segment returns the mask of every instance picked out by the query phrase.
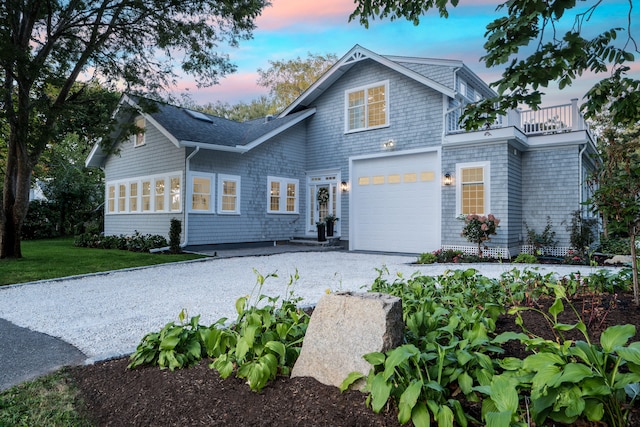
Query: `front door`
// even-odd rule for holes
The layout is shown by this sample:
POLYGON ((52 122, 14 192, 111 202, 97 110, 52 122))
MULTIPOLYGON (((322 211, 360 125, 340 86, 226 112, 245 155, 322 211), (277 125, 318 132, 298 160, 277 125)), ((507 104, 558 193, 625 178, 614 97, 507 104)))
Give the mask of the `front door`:
MULTIPOLYGON (((339 186, 339 174, 321 174, 308 177, 308 208, 307 235, 313 235, 317 232, 316 223, 323 221, 326 216, 330 214, 338 217, 340 201, 339 186)), ((340 227, 337 222, 334 232, 334 236, 338 236, 340 227)))

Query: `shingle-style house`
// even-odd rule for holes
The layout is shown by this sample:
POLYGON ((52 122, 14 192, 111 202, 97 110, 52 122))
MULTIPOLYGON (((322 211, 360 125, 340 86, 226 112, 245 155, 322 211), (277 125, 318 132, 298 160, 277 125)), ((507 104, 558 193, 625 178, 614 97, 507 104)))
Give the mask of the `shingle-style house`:
MULTIPOLYGON (((171 217, 182 220, 184 245, 276 242, 317 236, 316 223, 329 214, 337 215, 336 237, 351 250, 421 253, 442 248, 474 248, 460 235, 463 223, 456 218, 465 213, 493 214, 501 220, 497 235, 488 243, 492 253, 505 256, 518 254, 526 241, 526 227, 541 232, 550 216, 561 248, 570 246, 564 223, 588 196, 585 178, 594 167, 595 143, 578 109, 577 100, 565 105, 533 111, 514 111, 490 128, 473 132, 460 131, 457 123, 463 105, 494 95, 490 87, 460 61, 380 55, 356 45, 292 104, 276 117, 240 123, 161 103, 153 113, 121 113, 121 120, 132 121, 146 130, 120 145, 118 154, 107 154, 96 144, 86 164, 103 168, 106 176, 105 234, 153 233, 167 235, 171 217)), ((136 98, 124 96, 121 102, 136 106, 136 98)))

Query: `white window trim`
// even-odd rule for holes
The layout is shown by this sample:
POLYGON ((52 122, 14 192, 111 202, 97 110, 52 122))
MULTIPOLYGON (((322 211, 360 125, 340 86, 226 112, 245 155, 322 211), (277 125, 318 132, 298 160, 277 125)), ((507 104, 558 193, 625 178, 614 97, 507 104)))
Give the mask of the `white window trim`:
POLYGON ((223 215, 240 215, 241 191, 241 177, 236 175, 230 175, 218 174, 217 199, 217 213, 223 215), (236 183, 236 209, 232 211, 230 210, 222 210, 223 187, 223 183, 227 181, 232 181, 236 183))
MULTIPOLYGON (((345 90, 344 97, 344 130, 345 134, 353 133, 389 127, 390 118, 389 83, 389 79, 371 84, 345 90), (364 90, 366 95, 366 91, 372 87, 384 86, 385 94, 385 124, 376 126, 369 126, 366 122, 364 127, 355 129, 349 129, 349 94, 359 91, 364 90)), ((368 116, 368 105, 365 101, 365 121, 368 116)))
POLYGON ((267 213, 272 214, 291 214, 295 215, 299 214, 299 208, 300 188, 298 179, 284 178, 281 177, 267 176, 267 213), (270 191, 272 182, 276 182, 280 183, 280 196, 279 210, 271 210, 271 198, 270 191), (294 211, 286 211, 287 201, 287 184, 295 184, 295 200, 294 211))
POLYGON ((147 122, 145 116, 137 116, 134 122, 135 125, 142 128, 144 130, 141 132, 137 132, 132 135, 132 142, 134 148, 140 147, 146 145, 146 126, 147 122), (138 137, 140 134, 142 137, 142 141, 138 143, 138 137), (141 122, 141 126, 139 126, 138 122, 141 122))
POLYGON ((169 214, 181 213, 183 211, 184 201, 183 181, 182 172, 172 172, 172 173, 135 177, 107 182, 105 186, 106 194, 105 200, 107 200, 105 211, 105 215, 131 214, 134 215, 158 213, 169 214), (170 195, 170 183, 172 178, 178 178, 180 187, 180 208, 177 210, 171 210, 170 195), (163 210, 155 210, 155 183, 157 179, 165 179, 165 188, 163 210), (143 211, 143 203, 142 198, 143 194, 142 183, 149 180, 151 184, 150 204, 151 210, 143 211), (130 184, 134 182, 138 183, 138 191, 137 200, 138 210, 134 211, 130 211, 130 184), (121 184, 125 185, 126 192, 125 199, 125 208, 122 212, 118 208, 118 189, 121 184), (108 193, 110 185, 115 187, 114 211, 109 213, 108 206, 108 193))
POLYGON ((490 191, 491 187, 490 182, 490 162, 487 161, 480 162, 460 163, 456 164, 456 218, 462 214, 462 172, 461 174, 462 169, 479 167, 483 168, 484 198, 484 204, 486 212, 476 213, 479 215, 486 215, 492 212, 490 204, 491 196, 490 191))
POLYGON ((201 213, 206 214, 211 213, 211 214, 215 213, 215 207, 217 202, 216 195, 216 183, 215 179, 216 175, 211 173, 195 172, 190 173, 188 178, 189 186, 187 190, 187 199, 185 202, 186 206, 188 206, 188 212, 193 213, 201 213), (209 209, 205 210, 193 209, 193 205, 192 200, 194 194, 193 190, 194 178, 199 178, 208 179, 210 182, 210 198, 209 209))

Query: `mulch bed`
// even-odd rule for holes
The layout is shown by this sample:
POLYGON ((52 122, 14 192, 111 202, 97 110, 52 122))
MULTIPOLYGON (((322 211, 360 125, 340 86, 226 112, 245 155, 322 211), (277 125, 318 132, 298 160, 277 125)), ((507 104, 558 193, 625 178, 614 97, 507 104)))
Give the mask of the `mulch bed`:
MULTIPOLYGON (((389 406, 382 414, 374 414, 365 404, 366 395, 356 391, 339 392, 337 388, 326 386, 310 378, 279 378, 259 393, 252 392, 243 380, 235 378, 221 379, 215 370, 209 369, 207 360, 192 368, 172 372, 152 367, 127 370, 128 359, 124 358, 71 369, 71 375, 79 388, 81 397, 85 401, 87 414, 100 426, 302 426, 398 426, 395 408, 389 406)), ((609 308, 611 302, 615 303, 610 311, 590 314, 592 297, 575 300, 574 304, 579 311, 596 318, 590 327, 594 340, 598 339, 601 331, 612 325, 630 323, 640 327, 640 308, 632 305, 632 294, 620 294, 612 301, 613 296, 607 296, 598 307, 609 308)), ((525 325, 530 332, 552 339, 549 326, 543 317, 532 312, 524 312, 523 317, 525 325)), ((509 330, 520 331, 513 321, 513 317, 505 315, 498 320, 498 333, 509 330)), ((516 343, 507 343, 504 348, 507 356, 526 357, 526 350, 516 343)), ((575 323, 575 317, 567 308, 559 321, 566 323, 575 323)), ((640 425, 640 414, 636 407, 630 425, 640 425)), ((576 330, 565 334, 568 339, 584 339, 576 330)), ((548 307, 550 300, 544 299, 536 303, 542 308, 548 307)), ((637 333, 632 340, 637 341, 640 337, 637 333)), ((466 406, 472 412, 473 406, 466 406)), ((583 422, 580 426, 589 426, 583 422)))

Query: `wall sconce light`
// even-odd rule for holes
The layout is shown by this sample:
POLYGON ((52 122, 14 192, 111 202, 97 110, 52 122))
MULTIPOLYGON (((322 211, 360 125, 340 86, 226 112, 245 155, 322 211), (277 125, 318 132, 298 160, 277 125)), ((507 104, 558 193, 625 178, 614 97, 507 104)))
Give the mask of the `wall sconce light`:
POLYGON ((453 179, 450 173, 445 173, 443 181, 444 185, 448 186, 452 184, 453 180, 453 179))
POLYGON ((390 140, 384 141, 382 145, 384 149, 389 149, 389 150, 394 148, 395 146, 395 141, 392 139, 388 139, 390 140))
POLYGON ((349 186, 348 182, 346 181, 342 181, 341 184, 341 191, 344 192, 348 192, 349 186))

